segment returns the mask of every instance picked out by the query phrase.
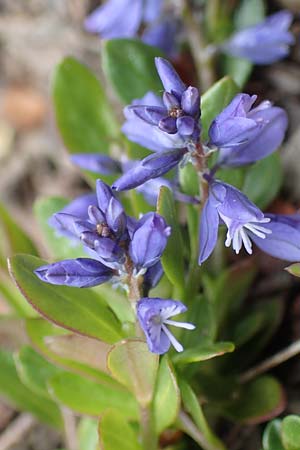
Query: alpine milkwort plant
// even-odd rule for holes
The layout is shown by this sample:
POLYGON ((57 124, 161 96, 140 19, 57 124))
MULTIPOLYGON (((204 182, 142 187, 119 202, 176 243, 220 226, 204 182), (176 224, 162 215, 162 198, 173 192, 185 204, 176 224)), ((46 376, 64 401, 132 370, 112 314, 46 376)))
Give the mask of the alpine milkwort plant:
MULTIPOLYGON (((57 67, 52 84, 56 122, 72 162, 80 171, 91 190, 70 201, 57 197, 38 199, 34 209, 45 239, 46 261, 38 257, 39 250, 3 209, 3 233, 15 255, 10 258, 9 268, 18 288, 31 306, 24 302, 12 286, 8 299, 14 312, 13 322, 0 321, 0 333, 15 333, 16 325, 27 332, 34 349, 28 343, 15 355, 1 353, 0 389, 16 404, 25 407, 44 421, 58 427, 65 425, 68 444, 72 450, 74 418, 71 411, 80 416, 79 449, 130 450, 186 449, 227 450, 234 435, 231 428, 259 424, 280 414, 286 406, 285 386, 267 370, 300 352, 298 340, 270 359, 260 362, 261 356, 280 325, 284 311, 283 294, 290 286, 290 275, 279 273, 282 263, 271 258, 293 262, 287 270, 299 276, 300 246, 300 215, 289 205, 291 214, 274 202, 284 181, 278 150, 286 136, 288 118, 283 108, 266 99, 259 92, 250 95, 242 82, 250 75, 251 64, 270 64, 286 56, 294 38, 289 30, 293 16, 286 10, 267 18, 258 17, 263 8, 259 0, 252 16, 249 0, 236 1, 237 11, 233 15, 230 2, 224 4, 216 16, 211 2, 166 2, 155 0, 105 0, 85 21, 85 30, 100 35, 104 77, 122 103, 124 118, 120 124, 121 108, 116 115, 106 93, 111 91, 85 66, 73 58, 66 58, 57 67), (174 50, 175 36, 189 51, 174 50), (9 379, 19 388, 13 392, 9 379), (164 50, 172 62, 161 53, 157 46, 164 50), (219 73, 227 75, 213 83, 219 73)), ((280 429, 280 448, 288 450, 284 419, 267 427, 262 450, 272 450, 269 437, 280 429)), ((9 290, 0 279, 0 291, 5 295, 9 290)), ((3 260, 0 247, 0 267, 3 260)))

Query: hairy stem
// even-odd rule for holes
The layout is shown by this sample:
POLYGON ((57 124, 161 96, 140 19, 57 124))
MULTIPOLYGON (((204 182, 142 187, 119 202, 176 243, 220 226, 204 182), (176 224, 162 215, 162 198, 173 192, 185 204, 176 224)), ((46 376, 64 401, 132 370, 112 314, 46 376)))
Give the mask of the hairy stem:
POLYGON ((283 350, 272 356, 261 363, 245 372, 241 375, 239 380, 241 383, 245 383, 255 378, 259 375, 266 372, 275 367, 281 364, 300 353, 300 340, 298 340, 283 350))
POLYGON ((190 418, 184 411, 180 411, 178 418, 178 423, 182 431, 183 431, 188 435, 196 442, 205 450, 226 450, 225 446, 220 441, 217 443, 213 443, 209 442, 202 432, 198 429, 194 423, 190 418))

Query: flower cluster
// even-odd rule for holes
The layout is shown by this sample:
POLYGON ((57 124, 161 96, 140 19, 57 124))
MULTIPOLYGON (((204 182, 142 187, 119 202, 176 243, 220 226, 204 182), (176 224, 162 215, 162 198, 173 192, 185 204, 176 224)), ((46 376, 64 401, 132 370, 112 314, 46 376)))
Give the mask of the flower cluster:
POLYGON ((225 246, 232 246, 237 254, 243 245, 248 253, 252 254, 252 241, 267 253, 289 261, 296 261, 300 259, 300 242, 294 238, 298 232, 296 224, 298 218, 291 218, 289 224, 282 222, 283 218, 272 215, 264 215, 244 194, 234 187, 215 178, 215 174, 220 167, 236 167, 253 163, 268 156, 281 145, 288 125, 287 116, 283 109, 272 105, 269 101, 264 101, 253 107, 258 97, 242 93, 235 96, 228 106, 211 122, 208 133, 209 137, 208 141, 201 142, 200 99, 197 89, 193 87, 186 87, 170 64, 162 58, 156 58, 156 65, 165 90, 163 94, 164 108, 150 92, 143 100, 149 99, 153 103, 148 105, 143 104, 138 100, 125 110, 126 121, 122 129, 128 138, 156 152, 147 157, 121 176, 112 186, 117 191, 131 189, 162 175, 175 167, 191 161, 195 166, 204 183, 208 183, 208 198, 203 200, 203 211, 201 218, 199 241, 199 264, 203 263, 210 255, 216 245, 219 225, 225 225, 228 230, 225 246), (171 114, 176 109, 189 124, 190 133, 183 133, 175 118, 171 114), (204 162, 213 152, 218 152, 216 164, 210 171, 204 162), (293 233, 288 233, 283 237, 287 225, 293 229, 293 233), (185 98, 189 99, 189 107, 185 106, 185 98), (199 156, 204 163, 199 168, 199 156), (173 102, 166 102, 171 97, 173 102), (146 139, 142 140, 145 132, 146 139))
MULTIPOLYGON (((93 287, 109 281, 120 284, 129 289, 133 281, 141 278, 145 293, 158 283, 163 273, 160 258, 166 246, 171 230, 161 215, 154 213, 149 213, 136 220, 126 214, 121 203, 114 195, 110 187, 98 179, 96 187, 96 194, 85 195, 75 200, 63 210, 57 213, 50 219, 50 223, 59 233, 71 238, 82 242, 87 253, 90 257, 65 260, 39 267, 34 273, 43 281, 52 284, 83 288, 93 287)), ((179 352, 182 348, 167 328, 166 324, 176 325, 178 322, 168 322, 168 318, 186 310, 182 303, 171 300, 145 298, 141 299, 135 298, 137 316, 141 326, 145 333, 148 341, 150 350, 156 353, 164 353, 172 343, 179 352)), ((186 324, 186 328, 193 329, 192 325, 186 324)), ((184 326, 180 322, 177 326, 184 326)))

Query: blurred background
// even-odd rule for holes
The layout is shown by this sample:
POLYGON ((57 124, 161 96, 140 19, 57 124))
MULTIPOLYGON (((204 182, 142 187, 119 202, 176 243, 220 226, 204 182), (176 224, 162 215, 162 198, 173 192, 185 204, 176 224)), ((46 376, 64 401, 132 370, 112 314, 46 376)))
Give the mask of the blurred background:
MULTIPOLYGON (((98 5, 100 1, 84 0, 0 0, 0 198, 18 222, 42 247, 37 224, 32 215, 32 203, 42 195, 63 195, 72 198, 89 189, 78 170, 71 164, 56 129, 52 110, 50 86, 53 69, 66 55, 74 55, 100 75, 100 39, 85 32, 82 25, 85 16, 98 5)), ((288 59, 270 66, 256 68, 245 89, 246 93, 257 93, 287 110, 290 122, 287 138, 282 151, 285 174, 285 181, 281 192, 271 209, 283 213, 295 212, 300 206, 300 52, 299 43, 294 47, 288 59)), ((52 450, 61 445, 61 435, 40 424, 28 414, 22 414, 17 428, 11 428, 17 415, 16 411, 0 401, 0 450, 52 450)), ((284 0, 276 2, 270 0, 266 2, 268 14, 283 7, 290 8, 299 16, 300 12, 300 0, 284 0)), ((6 312, 7 304, 2 301, 0 293, 0 313, 6 312)), ((299 20, 294 23, 293 30, 299 37, 300 25, 299 20)), ((300 309, 300 298, 294 309, 299 321, 300 309)), ((300 335, 299 329, 296 338, 300 335)))

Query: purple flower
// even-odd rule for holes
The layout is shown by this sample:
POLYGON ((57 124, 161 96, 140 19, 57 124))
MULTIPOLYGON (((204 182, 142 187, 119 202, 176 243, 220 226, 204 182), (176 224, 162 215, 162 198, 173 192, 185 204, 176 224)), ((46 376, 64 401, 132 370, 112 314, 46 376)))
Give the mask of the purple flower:
POLYGON ((100 262, 89 258, 80 258, 76 259, 66 260, 51 264, 42 266, 35 270, 34 272, 38 277, 41 280, 50 284, 58 285, 62 285, 81 288, 85 287, 86 288, 95 286, 103 283, 111 279, 114 274, 113 270, 107 267, 100 262))
POLYGON ((219 224, 225 224, 228 230, 225 245, 227 247, 232 246, 236 253, 240 251, 243 245, 250 255, 252 252, 252 245, 250 237, 256 236, 255 243, 258 239, 263 240, 273 231, 265 226, 270 222, 270 218, 265 216, 244 194, 234 187, 219 181, 211 181, 209 187, 209 195, 202 212, 200 227, 200 237, 199 242, 200 246, 199 257, 199 264, 202 264, 211 254, 217 242, 218 230, 219 224))
POLYGON ((85 21, 85 27, 88 32, 100 34, 104 39, 123 38, 135 37, 137 34, 142 22, 151 23, 157 19, 161 15, 162 0, 108 0, 105 4, 100 6, 89 15, 85 21))
POLYGON ((150 155, 144 159, 130 170, 124 174, 112 184, 112 190, 121 191, 131 189, 141 185, 151 179, 159 177, 163 175, 178 165, 188 150, 184 148, 150 155))
POLYGON ((251 238, 260 249, 274 257, 291 262, 300 262, 300 214, 286 215, 269 214, 269 213, 264 216, 270 219, 269 223, 265 223, 264 227, 272 233, 267 234, 265 239, 261 240, 256 234, 251 233, 251 238))
MULTIPOLYGON (((95 204, 97 200, 96 193, 89 193, 81 196, 72 201, 65 207, 59 212, 71 216, 77 215, 75 216, 79 219, 86 220, 88 217, 88 206, 91 204, 95 204)), ((69 238, 73 239, 73 238, 77 239, 77 236, 72 229, 63 222, 61 222, 55 214, 50 217, 48 224, 55 229, 59 235, 63 235, 69 238)))
POLYGON ((168 328, 169 325, 190 330, 194 330, 195 326, 189 323, 183 322, 178 322, 168 319, 171 317, 186 311, 188 309, 181 302, 170 299, 165 300, 158 298, 142 298, 137 304, 137 316, 141 327, 145 334, 149 350, 154 353, 161 354, 167 352, 172 344, 177 351, 179 352, 183 351, 183 347, 175 338, 168 328))
POLYGON ((168 238, 171 233, 171 228, 166 223, 163 217, 155 213, 149 213, 142 217, 132 237, 129 248, 129 254, 137 270, 148 268, 156 264, 159 260, 166 246, 168 238))
POLYGON ((97 180, 96 187, 96 201, 88 206, 86 204, 86 217, 82 218, 76 214, 76 210, 73 209, 74 214, 69 214, 64 212, 56 213, 53 220, 71 236, 81 240, 85 246, 92 250, 94 250, 102 263, 111 265, 113 267, 124 262, 124 251, 119 245, 120 240, 127 238, 127 218, 121 204, 114 196, 110 187, 105 184, 101 180, 97 180))
POLYGON ((148 268, 144 276, 144 289, 147 292, 158 284, 164 273, 162 265, 160 261, 157 262, 157 263, 152 266, 148 268))
POLYGON ((170 150, 176 148, 183 148, 186 144, 186 139, 178 134, 168 134, 161 130, 156 126, 148 123, 136 115, 132 107, 135 106, 148 105, 152 107, 164 107, 162 100, 152 92, 148 92, 143 98, 134 100, 130 106, 128 106, 124 109, 124 113, 126 120, 122 127, 122 132, 126 135, 128 139, 136 143, 153 151, 161 152, 159 151, 170 150))
POLYGON ((228 41, 223 44, 221 48, 224 52, 236 57, 247 59, 256 64, 270 64, 279 60, 285 57, 289 54, 289 46, 295 42, 294 36, 288 30, 293 19, 293 14, 285 9, 268 17, 262 22, 256 25, 237 31, 228 41))
POLYGON ((156 126, 162 131, 168 134, 178 134, 188 140, 195 142, 199 139, 200 133, 200 127, 199 123, 200 113, 200 96, 196 87, 186 87, 173 67, 168 61, 162 58, 158 57, 155 61, 158 73, 160 77, 165 90, 163 94, 163 106, 141 105, 134 105, 130 107, 138 117, 150 125, 156 126))
POLYGON ((209 132, 209 145, 220 148, 218 164, 224 166, 237 166, 251 163, 261 159, 267 156, 277 149, 282 143, 288 123, 287 115, 284 110, 278 107, 274 107, 269 101, 264 101, 256 107, 252 108, 257 96, 250 96, 246 94, 238 94, 226 108, 215 118, 210 127, 209 132))

